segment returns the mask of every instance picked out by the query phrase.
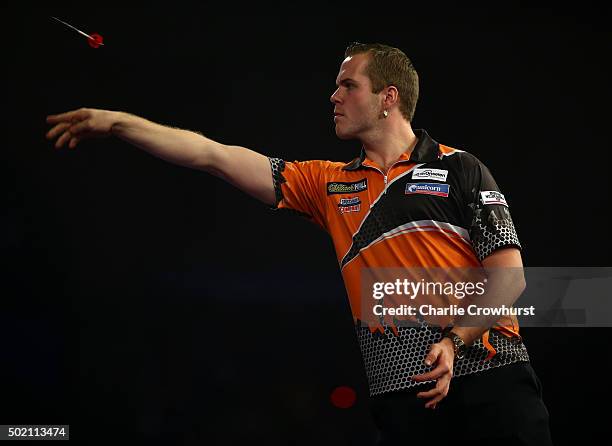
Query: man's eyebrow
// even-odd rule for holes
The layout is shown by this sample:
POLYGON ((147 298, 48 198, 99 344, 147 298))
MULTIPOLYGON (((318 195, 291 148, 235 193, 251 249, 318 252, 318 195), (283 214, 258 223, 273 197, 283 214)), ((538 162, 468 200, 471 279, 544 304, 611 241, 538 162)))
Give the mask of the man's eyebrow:
POLYGON ((351 78, 344 78, 346 79, 342 79, 339 84, 337 82, 336 85, 342 84, 346 84, 348 82, 352 82, 357 84, 358 82, 355 80, 351 78))

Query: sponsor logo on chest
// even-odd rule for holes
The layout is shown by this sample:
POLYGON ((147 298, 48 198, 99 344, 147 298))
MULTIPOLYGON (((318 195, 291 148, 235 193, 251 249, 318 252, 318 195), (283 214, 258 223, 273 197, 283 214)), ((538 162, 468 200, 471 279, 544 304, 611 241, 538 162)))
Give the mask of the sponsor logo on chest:
POLYGON ((349 198, 341 198, 338 207, 340 213, 342 214, 352 212, 359 212, 361 207, 361 200, 357 197, 353 197, 349 198))
POLYGON ((482 203, 485 205, 502 205, 508 207, 508 205, 503 194, 497 191, 482 191, 480 192, 482 203))
POLYGON ((338 194, 357 193, 362 191, 367 190, 367 177, 355 182, 327 182, 327 195, 338 194))
POLYGON ((449 191, 450 187, 448 184, 430 183, 406 183, 405 194, 410 195, 414 194, 418 194, 433 195, 443 197, 449 197, 449 191))
POLYGON ((448 170, 435 169, 427 168, 418 168, 413 171, 412 175, 412 179, 419 180, 429 180, 446 181, 448 173, 448 170))

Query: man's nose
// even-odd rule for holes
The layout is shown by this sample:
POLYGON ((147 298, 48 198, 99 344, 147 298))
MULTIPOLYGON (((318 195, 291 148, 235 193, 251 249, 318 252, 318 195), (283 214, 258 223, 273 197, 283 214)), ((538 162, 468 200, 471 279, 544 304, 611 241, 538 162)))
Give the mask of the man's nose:
POLYGON ((340 102, 340 100, 338 97, 338 95, 339 89, 336 89, 332 95, 330 97, 330 101, 335 104, 340 102))

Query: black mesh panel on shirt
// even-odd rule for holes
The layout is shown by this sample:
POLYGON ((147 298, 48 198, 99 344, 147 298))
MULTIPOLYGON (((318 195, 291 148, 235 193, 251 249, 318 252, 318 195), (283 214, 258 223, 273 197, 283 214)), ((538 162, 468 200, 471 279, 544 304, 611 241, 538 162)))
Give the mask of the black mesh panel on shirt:
MULTIPOLYGON (((441 329, 421 322, 419 326, 399 326, 397 337, 387 325, 384 334, 378 332, 372 333, 368 327, 357 325, 358 339, 364 361, 371 396, 383 393, 404 389, 435 381, 420 382, 412 381, 409 377, 429 372, 434 368, 425 365, 424 360, 430 349, 432 344, 439 342, 441 338, 441 329)), ((489 352, 479 338, 470 345, 464 358, 455 360, 453 376, 461 376, 521 361, 529 361, 528 351, 520 338, 511 338, 490 329, 489 341, 497 353, 490 360, 484 361, 489 352)))
POLYGON ((471 230, 471 239, 475 253, 480 261, 489 256, 492 252, 501 247, 510 246, 521 248, 515 228, 508 209, 504 206, 486 206, 477 208, 474 213, 474 217, 471 230), (486 211, 489 215, 483 215, 486 211))
POLYGON ((286 182, 286 180, 282 174, 285 168, 285 162, 283 159, 277 158, 268 157, 271 165, 273 181, 276 200, 274 204, 275 209, 283 198, 281 186, 282 183, 286 182))

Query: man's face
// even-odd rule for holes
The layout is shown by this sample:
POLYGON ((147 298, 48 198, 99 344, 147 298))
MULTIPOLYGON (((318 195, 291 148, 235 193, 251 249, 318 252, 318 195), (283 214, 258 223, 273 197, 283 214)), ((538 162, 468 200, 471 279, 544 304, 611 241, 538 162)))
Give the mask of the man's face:
POLYGON ((360 139, 368 132, 375 128, 381 112, 381 95, 372 93, 371 83, 369 78, 363 73, 368 62, 369 54, 362 53, 347 57, 342 63, 336 81, 337 88, 330 99, 334 106, 334 118, 336 135, 341 139, 360 139))

